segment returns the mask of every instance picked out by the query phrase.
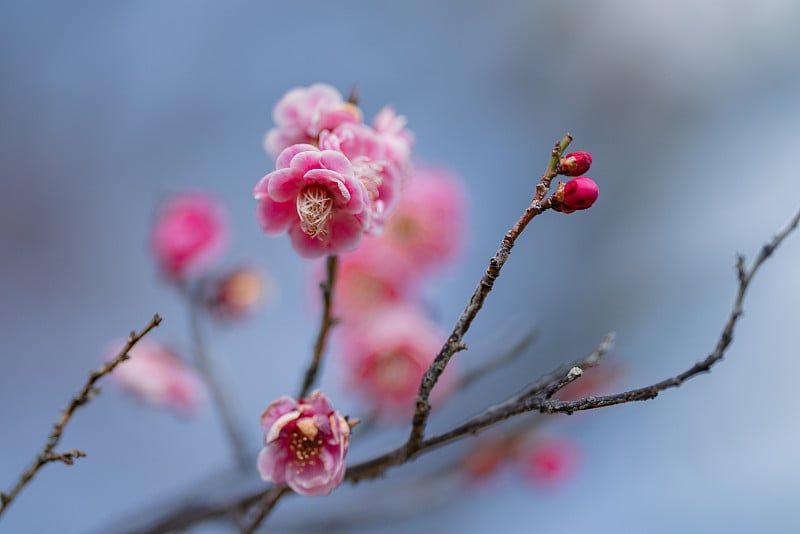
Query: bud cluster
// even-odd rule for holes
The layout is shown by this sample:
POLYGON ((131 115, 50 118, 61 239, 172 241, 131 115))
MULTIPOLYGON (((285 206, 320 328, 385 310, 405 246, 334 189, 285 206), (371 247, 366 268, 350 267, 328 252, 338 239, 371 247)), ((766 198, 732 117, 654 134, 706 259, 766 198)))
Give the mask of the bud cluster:
POLYGON ((571 213, 578 210, 584 210, 590 208, 598 198, 599 190, 597 184, 590 178, 582 175, 589 170, 592 163, 592 157, 590 153, 582 151, 577 151, 565 155, 561 157, 556 170, 560 175, 576 177, 564 183, 560 181, 552 198, 553 209, 565 213, 571 213))

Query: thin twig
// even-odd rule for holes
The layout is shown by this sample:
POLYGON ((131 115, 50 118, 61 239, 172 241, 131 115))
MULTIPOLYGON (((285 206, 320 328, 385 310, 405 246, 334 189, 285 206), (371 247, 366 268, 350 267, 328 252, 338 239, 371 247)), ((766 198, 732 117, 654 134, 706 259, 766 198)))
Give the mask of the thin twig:
POLYGON ((406 456, 411 457, 418 451, 422 443, 431 407, 429 399, 431 392, 445 369, 450 359, 455 353, 467 349, 462 340, 491 290, 518 237, 533 218, 548 209, 549 203, 543 199, 549 191, 551 181, 557 174, 557 168, 561 154, 568 147, 573 137, 567 133, 553 148, 547 169, 537 185, 531 203, 516 223, 505 235, 495 255, 490 261, 484 274, 446 342, 423 377, 417 394, 414 414, 412 420, 412 428, 406 446, 406 456))
POLYGON ((273 509, 282 496, 290 491, 288 487, 273 487, 265 495, 257 507, 257 511, 251 522, 242 529, 242 534, 252 534, 263 522, 273 509))
POLYGON ((59 461, 67 465, 72 465, 74 459, 87 456, 82 450, 76 449, 62 453, 54 452, 61 438, 63 431, 77 409, 91 401, 100 390, 94 385, 104 376, 110 373, 121 363, 131 357, 127 353, 148 333, 160 324, 162 319, 157 313, 151 320, 139 333, 131 332, 125 345, 115 357, 98 370, 91 371, 87 381, 79 392, 73 397, 68 405, 61 413, 59 420, 55 423, 49 436, 41 452, 25 471, 23 471, 15 485, 8 493, 0 493, 0 516, 7 509, 10 504, 43 466, 50 462, 59 461))
POLYGON ((529 346, 532 345, 538 335, 538 330, 533 329, 505 352, 485 362, 480 366, 462 376, 458 382, 457 389, 462 390, 467 388, 477 381, 491 372, 512 362, 522 355, 529 346))
POLYGON ((613 395, 596 397, 591 396, 571 401, 564 401, 536 398, 530 407, 543 413, 565 413, 570 414, 576 411, 587 410, 629 402, 653 399, 662 391, 679 386, 689 379, 701 374, 709 372, 713 366, 721 360, 732 342, 736 325, 743 314, 742 306, 746 293, 755 274, 764 262, 790 233, 797 228, 800 218, 799 210, 788 224, 768 243, 763 246, 759 254, 748 269, 745 269, 744 257, 738 256, 736 266, 739 285, 737 294, 730 313, 714 350, 704 359, 678 375, 649 386, 613 395))
POLYGON ((320 284, 323 301, 323 311, 319 329, 314 347, 312 359, 307 368, 301 388, 297 397, 299 399, 305 397, 308 393, 315 381, 318 373, 321 361, 326 345, 327 337, 330 329, 336 322, 332 315, 332 309, 333 293, 336 277, 338 261, 338 256, 332 255, 327 257, 326 262, 326 280, 320 284))
POLYGON ((229 400, 218 381, 207 352, 206 345, 201 326, 198 311, 198 297, 187 291, 186 296, 190 326, 193 343, 193 351, 197 368, 209 390, 217 408, 232 450, 238 468, 243 472, 251 468, 255 460, 248 454, 245 442, 235 421, 234 411, 230 405, 229 400))

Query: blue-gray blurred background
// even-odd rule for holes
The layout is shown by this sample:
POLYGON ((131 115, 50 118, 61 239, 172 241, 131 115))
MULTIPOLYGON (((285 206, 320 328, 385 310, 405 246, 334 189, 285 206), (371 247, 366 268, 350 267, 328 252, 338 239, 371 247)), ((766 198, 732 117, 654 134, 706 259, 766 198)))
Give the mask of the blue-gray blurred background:
MULTIPOLYGON (((142 326, 156 310, 166 319, 153 338, 188 349, 186 312, 175 292, 160 281, 146 245, 152 209, 169 192, 198 187, 220 196, 231 213, 236 236, 226 264, 250 260, 268 271, 277 285, 271 305, 245 325, 230 330, 208 327, 220 373, 235 392, 239 414, 254 452, 260 444, 259 414, 273 398, 296 389, 317 321, 305 263, 294 254, 285 238, 265 238, 255 222, 252 186, 273 165, 260 145, 275 102, 289 88, 324 80, 345 92, 356 83, 368 118, 387 102, 409 118, 419 159, 451 166, 464 178, 470 197, 468 244, 461 258, 427 292, 427 300, 445 329, 453 323, 503 234, 527 203, 553 142, 568 130, 576 136, 574 148, 591 150, 601 199, 589 212, 541 217, 525 233, 467 340, 472 350, 457 355, 465 369, 506 346, 532 324, 542 329, 534 350, 497 379, 489 379, 432 422, 439 430, 510 392, 556 363, 586 354, 610 329, 619 334, 613 357, 625 364, 619 387, 638 387, 683 371, 713 348, 735 292, 734 254, 753 254, 800 206, 797 164, 800 138, 800 4, 794 0, 641 2, 634 0, 554 2, 230 2, 152 0, 137 2, 3 2, 0 6, 0 407, 0 489, 7 489, 43 443, 59 411, 99 361, 106 342, 142 326)), ((379 497, 411 473, 454 455, 446 450, 356 488, 360 510, 377 503, 398 509, 390 519, 351 528, 358 532, 659 532, 800 532, 800 428, 795 400, 800 362, 800 239, 796 235, 770 260, 755 283, 733 348, 715 370, 649 402, 556 419, 548 430, 572 438, 581 446, 580 467, 569 482, 542 490, 509 469, 484 488, 462 491, 430 485, 418 508, 409 496, 379 497), (401 523, 408 510, 419 509, 418 517, 401 523)), ((228 444, 210 407, 194 421, 147 409, 109 387, 69 425, 60 448, 82 448, 90 455, 73 466, 47 465, 0 520, 0 532, 123 532, 161 514, 168 497, 191 489, 201 497, 221 490, 209 475, 230 466, 228 444)), ((353 492, 345 487, 329 499, 287 499, 269 522, 277 532, 353 504, 353 492)), ((343 411, 360 412, 328 368, 322 383, 343 411)), ((354 461, 388 449, 405 437, 403 429, 370 447, 351 449, 354 461)), ((203 526, 196 532, 229 532, 229 524, 203 526)))

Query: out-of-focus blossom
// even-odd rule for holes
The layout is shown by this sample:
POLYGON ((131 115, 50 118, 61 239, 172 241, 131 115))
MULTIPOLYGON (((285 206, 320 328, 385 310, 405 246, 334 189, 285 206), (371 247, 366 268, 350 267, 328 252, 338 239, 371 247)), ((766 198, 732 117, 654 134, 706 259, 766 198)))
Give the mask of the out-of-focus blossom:
POLYGON ((220 203, 213 197, 207 194, 198 192, 184 192, 174 196, 161 205, 156 215, 151 236, 151 247, 161 270, 168 278, 179 281, 198 274, 213 263, 221 255, 228 243, 228 224, 226 215, 220 203))
POLYGON ((264 147, 272 157, 276 157, 283 150, 291 145, 303 143, 317 145, 319 135, 324 130, 332 130, 341 124, 351 122, 360 123, 362 119, 361 111, 355 106, 344 101, 339 91, 329 85, 320 83, 305 87, 298 87, 287 92, 276 105, 273 111, 273 120, 276 126, 267 133, 264 139, 264 147))
POLYGON ((403 192, 403 197, 393 215, 387 220, 383 237, 391 246, 397 254, 411 258, 415 269, 421 272, 428 272, 453 259, 461 249, 466 230, 465 223, 466 202, 461 182, 451 173, 443 169, 430 167, 417 167, 406 188, 403 192))
POLYGON ((566 213, 571 213, 577 210, 584 210, 590 208, 598 198, 599 189, 596 183, 590 178, 581 176, 570 180, 565 184, 559 182, 557 191, 554 197, 555 200, 554 209, 566 213))
POLYGON ((299 402, 287 396, 283 396, 269 405, 261 417, 261 424, 265 431, 265 447, 258 456, 257 467, 262 478, 275 484, 286 484, 298 494, 309 496, 327 495, 342 483, 345 472, 345 460, 349 444, 350 427, 346 419, 333 410, 327 397, 318 390, 299 402))
MULTIPOLYGON (((334 313, 345 325, 360 321, 364 317, 383 307, 394 305, 402 301, 415 301, 418 288, 418 278, 410 258, 398 255, 389 247, 384 238, 366 237, 361 246, 354 251, 346 253, 340 256, 333 301, 334 313)), ((315 277, 320 280, 324 270, 316 269, 315 277)))
MULTIPOLYGON (((190 414, 196 411, 205 397, 205 387, 199 376, 193 368, 181 361, 179 357, 165 347, 149 339, 145 338, 140 340, 129 352, 130 358, 119 365, 112 373, 112 380, 124 389, 145 402, 154 406, 166 408, 182 414, 190 414)), ((118 354, 125 344, 122 339, 113 343, 107 353, 106 360, 110 360, 118 354)))
POLYGON ((463 458, 462 464, 463 468, 470 480, 477 482, 483 481, 496 473, 507 459, 508 460, 512 455, 511 447, 514 445, 514 439, 504 435, 501 435, 488 438, 480 438, 472 446, 463 458))
POLYGON ((415 136, 405 127, 407 122, 404 116, 396 114, 393 108, 386 106, 380 110, 373 120, 373 126, 384 147, 384 158, 393 163, 404 175, 408 171, 411 159, 411 151, 415 136))
POLYGON ((526 448, 520 449, 518 453, 518 459, 521 465, 521 469, 528 479, 537 484, 548 485, 564 481, 574 473, 578 459, 577 447, 573 442, 563 438, 539 438, 526 448))
POLYGON ((310 258, 351 250, 357 247, 369 225, 368 198, 363 184, 355 178, 352 164, 341 152, 330 150, 321 150, 311 145, 297 144, 283 150, 276 160, 276 170, 263 177, 254 188, 254 195, 258 201, 257 216, 262 229, 267 235, 276 235, 287 230, 293 246, 300 256, 310 258))
POLYGON ((269 288, 268 281, 262 272, 252 267, 245 266, 236 268, 220 277, 207 281, 208 286, 205 292, 204 301, 213 316, 224 320, 239 320, 248 316, 261 304, 267 295, 269 288))
MULTIPOLYGON (((359 321, 357 325, 344 327, 340 331, 341 350, 351 388, 366 397, 378 413, 393 419, 405 419, 414 408, 414 401, 422 377, 441 348, 446 338, 420 311, 410 306, 399 305, 389 308, 380 309, 359 321)), ((433 390, 432 401, 441 401, 452 389, 455 384, 451 362, 433 390)))
POLYGON ((559 174, 567 176, 578 176, 583 174, 588 171, 592 163, 592 157, 590 153, 583 151, 578 151, 567 154, 560 159, 558 167, 559 174))

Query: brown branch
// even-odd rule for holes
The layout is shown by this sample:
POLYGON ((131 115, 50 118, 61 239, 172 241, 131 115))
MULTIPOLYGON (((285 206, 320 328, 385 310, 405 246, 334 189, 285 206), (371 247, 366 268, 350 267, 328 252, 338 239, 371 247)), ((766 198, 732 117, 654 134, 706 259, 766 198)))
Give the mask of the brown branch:
MULTIPOLYGON (((609 334, 589 355, 562 366, 528 386, 521 392, 498 404, 487 409, 451 430, 423 441, 416 455, 425 453, 468 435, 475 435, 484 429, 525 411, 532 410, 515 410, 522 407, 526 399, 541 392, 549 396, 554 383, 563 384, 562 387, 580 377, 581 373, 572 370, 596 365, 600 359, 613 345, 613 335, 609 334)), ((411 459, 405 456, 406 449, 404 445, 390 452, 348 468, 345 478, 352 482, 378 477, 391 467, 403 464, 411 459)))
POLYGON ((290 491, 288 487, 273 487, 262 497, 261 501, 257 507, 256 513, 251 522, 244 526, 241 530, 242 534, 252 534, 258 528, 273 509, 281 497, 290 491))
POLYGON ((415 411, 412 420, 412 428, 403 454, 410 459, 421 447, 431 407, 429 399, 431 392, 445 369, 450 359, 455 353, 467 349, 462 340, 491 290, 517 239, 531 220, 549 207, 549 202, 544 199, 550 188, 550 183, 557 174, 557 167, 561 155, 571 142, 573 137, 567 133, 555 146, 551 153, 550 161, 544 174, 535 188, 535 193, 529 206, 515 224, 505 235, 495 255, 489 262, 487 269, 457 322, 448 339, 422 379, 416 399, 415 411))
POLYGON ((42 450, 26 470, 22 472, 14 487, 7 493, 0 493, 0 516, 7 509, 10 504, 43 466, 50 462, 59 461, 71 466, 73 459, 86 456, 83 451, 76 449, 62 453, 54 452, 61 438, 63 431, 77 409, 91 401, 100 390, 94 385, 104 376, 110 373, 121 363, 131 357, 127 354, 146 334, 159 325, 162 319, 157 313, 151 320, 139 333, 131 332, 125 345, 116 357, 104 364, 102 368, 90 372, 88 380, 81 389, 71 400, 67 407, 63 410, 59 419, 54 425, 50 434, 42 450))
POLYGON ((323 312, 319 329, 314 348, 312 359, 306 371, 302 386, 297 397, 299 399, 304 398, 311 388, 317 376, 326 345, 327 337, 330 329, 336 322, 332 315, 332 309, 333 291, 336 278, 338 260, 338 256, 332 255, 327 257, 326 262, 326 280, 320 284, 320 287, 323 299, 323 312))
POLYGON ((201 297, 196 292, 186 291, 185 294, 188 307, 188 313, 193 346, 193 351, 197 369, 202 377, 204 382, 208 388, 218 412, 227 436, 238 468, 243 472, 252 468, 253 458, 248 454, 244 439, 235 421, 234 411, 228 398, 218 380, 207 351, 198 313, 199 302, 201 297))

